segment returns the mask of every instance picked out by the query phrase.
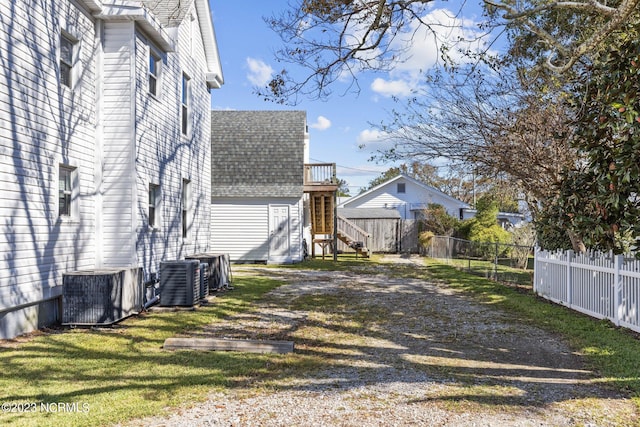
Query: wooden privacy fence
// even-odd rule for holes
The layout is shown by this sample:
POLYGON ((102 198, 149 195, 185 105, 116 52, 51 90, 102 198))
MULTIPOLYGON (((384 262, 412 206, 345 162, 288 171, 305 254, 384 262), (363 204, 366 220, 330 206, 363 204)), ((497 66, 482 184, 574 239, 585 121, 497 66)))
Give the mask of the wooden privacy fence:
MULTIPOLYGON (((367 232, 370 236, 369 244, 368 248, 373 252, 393 253, 406 252, 416 253, 419 251, 418 244, 418 234, 419 224, 417 220, 407 220, 392 218, 376 218, 374 219, 350 218, 349 221, 367 232)), ((338 242, 338 249, 342 251, 353 251, 348 246, 341 242, 338 242)))
POLYGON ((614 255, 610 253, 592 252, 577 254, 572 251, 556 252, 536 250, 534 263, 534 292, 545 298, 596 318, 610 320, 617 326, 622 326, 640 333, 640 261, 624 255, 614 255))

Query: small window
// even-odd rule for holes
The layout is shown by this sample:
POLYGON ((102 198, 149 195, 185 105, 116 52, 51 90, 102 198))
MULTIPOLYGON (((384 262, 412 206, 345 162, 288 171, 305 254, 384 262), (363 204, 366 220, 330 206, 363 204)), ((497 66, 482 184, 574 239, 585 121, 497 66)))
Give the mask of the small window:
POLYGON ((158 95, 161 60, 159 56, 152 51, 150 51, 149 58, 149 76, 148 74, 149 92, 150 94, 156 96, 158 95))
POLYGON ((59 202, 58 211, 60 217, 71 217, 73 214, 74 193, 73 195, 76 168, 65 165, 60 165, 59 170, 58 184, 59 188, 59 202))
POLYGON ((183 135, 188 135, 190 131, 189 117, 190 113, 190 81, 189 77, 183 74, 182 79, 182 103, 181 120, 182 122, 181 127, 183 135))
POLYGON ((397 193, 406 193, 405 183, 398 183, 397 186, 397 193))
POLYGON ((65 86, 71 88, 73 84, 73 75, 74 53, 76 41, 64 33, 60 35, 60 60, 59 64, 60 70, 60 83, 65 86))
POLYGON ((160 191, 160 186, 153 184, 149 184, 149 188, 148 215, 149 226, 153 228, 157 228, 160 222, 159 219, 159 213, 160 191))
POLYGON ((187 239, 190 237, 191 219, 191 183, 188 179, 183 179, 182 190, 182 235, 183 239, 187 239))

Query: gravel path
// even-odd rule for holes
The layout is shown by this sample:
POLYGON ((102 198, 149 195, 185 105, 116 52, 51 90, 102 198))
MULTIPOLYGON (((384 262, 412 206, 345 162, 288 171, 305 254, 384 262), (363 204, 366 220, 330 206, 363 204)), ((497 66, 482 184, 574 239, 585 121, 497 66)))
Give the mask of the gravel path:
MULTIPOLYGON (((160 426, 406 426, 410 425, 493 426, 638 426, 636 408, 628 398, 601 386, 596 375, 584 368, 581 358, 554 336, 447 287, 413 279, 392 277, 383 266, 378 272, 321 272, 235 266, 234 274, 271 276, 286 280, 287 284, 275 289, 251 312, 211 325, 201 334, 219 337, 286 339, 295 341, 297 355, 326 357, 326 368, 290 378, 274 378, 267 384, 252 384, 211 395, 208 401, 191 408, 178 409, 172 417, 139 419, 131 425, 160 426), (318 307, 308 304, 319 294, 333 302, 330 306, 318 307)), ((393 257, 394 262, 416 263, 416 259, 393 257)))

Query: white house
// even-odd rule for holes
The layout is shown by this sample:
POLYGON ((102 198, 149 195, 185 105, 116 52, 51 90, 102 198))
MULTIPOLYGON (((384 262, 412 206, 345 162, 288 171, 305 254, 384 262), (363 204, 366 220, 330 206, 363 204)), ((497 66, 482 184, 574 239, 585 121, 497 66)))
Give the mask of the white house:
POLYGON ((210 89, 220 87, 223 80, 208 0, 127 1, 85 0, 14 0, 0 2, 0 213, 0 338, 12 337, 58 320, 63 273, 72 271, 119 267, 141 268, 146 281, 155 273, 161 260, 179 259, 188 254, 208 249, 210 208, 210 89))
POLYGON ((305 111, 211 111, 212 179, 211 208, 211 252, 229 253, 231 261, 238 262, 288 263, 301 261, 303 257, 302 241, 305 236, 309 243, 309 225, 305 215, 304 178, 304 166, 308 159, 308 137, 305 111))
POLYGON ((340 204, 338 208, 378 208, 397 209, 402 219, 418 219, 425 208, 430 204, 441 204, 452 217, 460 218, 464 209, 470 209, 470 205, 452 197, 407 175, 401 174, 363 193, 348 199, 340 204))

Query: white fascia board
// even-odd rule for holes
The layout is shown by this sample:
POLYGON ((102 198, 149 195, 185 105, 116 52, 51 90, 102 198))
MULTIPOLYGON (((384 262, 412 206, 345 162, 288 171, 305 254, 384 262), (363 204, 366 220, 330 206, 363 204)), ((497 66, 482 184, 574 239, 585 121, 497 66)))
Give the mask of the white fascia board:
POLYGON ((80 0, 80 3, 84 5, 88 10, 95 14, 96 13, 100 12, 103 8, 102 3, 100 0, 80 0))
POLYGON ((135 21, 150 39, 160 48, 166 52, 175 52, 175 46, 173 40, 151 13, 138 2, 120 1, 116 0, 102 6, 101 10, 93 15, 98 19, 109 21, 125 20, 130 21, 135 21))
POLYGON ((199 22, 199 26, 201 33, 205 52, 207 69, 206 76, 206 80, 209 88, 217 89, 221 87, 224 81, 218 49, 211 13, 210 6, 208 0, 195 0, 195 5, 199 22))

